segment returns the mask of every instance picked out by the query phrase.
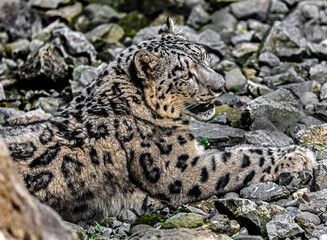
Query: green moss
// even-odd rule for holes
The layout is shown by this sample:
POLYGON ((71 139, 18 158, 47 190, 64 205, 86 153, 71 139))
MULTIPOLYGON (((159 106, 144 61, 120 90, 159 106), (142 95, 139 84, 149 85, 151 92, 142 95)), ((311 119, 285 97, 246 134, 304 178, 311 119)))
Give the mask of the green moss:
POLYGON ((124 29, 126 36, 133 37, 136 35, 137 31, 144 27, 148 25, 148 21, 145 15, 136 11, 134 11, 128 14, 120 20, 118 24, 124 29))
POLYGON ((157 223, 158 222, 162 222, 164 218, 164 216, 160 214, 151 214, 147 215, 144 215, 138 218, 135 223, 138 224, 144 224, 151 225, 151 226, 157 223))

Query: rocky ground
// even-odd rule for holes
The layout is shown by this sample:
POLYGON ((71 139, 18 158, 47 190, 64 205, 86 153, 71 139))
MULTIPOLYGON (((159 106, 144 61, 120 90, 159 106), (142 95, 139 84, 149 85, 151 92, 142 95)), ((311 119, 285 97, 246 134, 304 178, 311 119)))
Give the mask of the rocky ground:
POLYGON ((1 0, 0 6, 0 122, 11 123, 48 118, 55 112, 61 109, 125 47, 154 35, 167 16, 173 17, 187 37, 204 45, 210 54, 212 68, 225 76, 226 82, 226 92, 216 100, 217 115, 209 124, 192 120, 193 132, 205 147, 222 149, 240 144, 250 144, 258 146, 287 146, 291 144, 298 144, 312 149, 320 162, 311 172, 283 174, 277 183, 268 182, 252 184, 238 192, 227 193, 222 199, 215 198, 174 209, 165 208, 150 215, 139 217, 133 216, 129 221, 121 222, 113 216, 102 223, 82 227, 68 223, 69 228, 74 229, 82 239, 150 239, 156 239, 158 235, 165 239, 247 239, 327 239, 327 123, 327 2, 322 0, 250 0, 241 2, 217 0, 160 0, 156 1, 108 0, 71 1, 67 0, 1 0))

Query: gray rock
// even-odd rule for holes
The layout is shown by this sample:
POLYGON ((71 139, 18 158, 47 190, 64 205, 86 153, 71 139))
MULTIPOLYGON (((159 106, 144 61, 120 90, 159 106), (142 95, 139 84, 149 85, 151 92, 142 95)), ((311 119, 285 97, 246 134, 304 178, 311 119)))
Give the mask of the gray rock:
POLYGON ((261 41, 266 33, 270 28, 270 25, 262 23, 262 22, 253 19, 249 19, 247 22, 249 30, 250 29, 255 31, 255 34, 253 35, 253 39, 261 41))
POLYGON ((247 32, 236 35, 231 38, 231 42, 233 45, 237 45, 238 43, 245 42, 249 42, 251 41, 253 36, 255 32, 256 31, 247 31, 247 32))
POLYGON ((298 206, 300 210, 305 211, 309 211, 313 213, 323 213, 327 211, 327 189, 324 189, 319 191, 313 192, 309 192, 303 195, 302 198, 304 202, 298 202, 298 206))
POLYGON ((294 144, 293 140, 289 137, 283 133, 278 131, 274 131, 272 132, 264 130, 256 130, 254 131, 246 132, 244 135, 246 142, 252 145, 263 147, 285 147, 294 144))
POLYGON ((285 89, 279 89, 279 90, 257 98, 249 103, 246 109, 250 113, 251 119, 260 118, 265 117, 275 124, 276 128, 284 132, 288 127, 289 127, 300 121, 301 117, 299 110, 295 107, 297 103, 297 101, 294 97, 291 92, 285 89))
POLYGON ((268 52, 261 53, 259 56, 258 60, 260 64, 267 65, 271 67, 275 67, 279 65, 280 63, 280 59, 272 53, 267 51, 268 52))
POLYGON ((278 214, 273 217, 271 221, 267 223, 267 232, 269 240, 280 239, 285 239, 289 237, 292 238, 296 237, 301 235, 304 231, 294 220, 291 216, 290 214, 278 214))
POLYGON ((6 31, 10 35, 11 41, 21 38, 29 38, 36 33, 42 29, 42 25, 41 20, 38 14, 33 10, 31 8, 27 3, 23 1, 9 0, 2 0, 0 3, 0 27, 1 31, 6 31))
MULTIPOLYGON (((35 121, 40 121, 49 119, 52 116, 48 113, 47 113, 40 108, 34 110, 26 112, 18 111, 13 115, 9 116, 7 119, 7 123, 12 124, 22 124, 35 121)), ((1 117, 1 112, 0 115, 1 117)))
POLYGON ((244 130, 221 125, 217 124, 209 124, 202 122, 197 121, 192 119, 191 124, 192 133, 198 138, 204 137, 208 139, 209 142, 212 143, 215 147, 220 148, 231 146, 235 146, 235 145, 244 143, 244 138, 243 136, 245 132, 244 130))
POLYGON ((274 91, 274 90, 270 88, 263 84, 252 82, 254 81, 249 80, 248 82, 247 80, 247 87, 249 92, 256 97, 258 97, 264 95, 265 95, 274 91))
POLYGON ((327 82, 323 84, 320 91, 320 95, 319 93, 320 100, 327 100, 327 82))
POLYGON ((153 227, 146 224, 140 224, 133 226, 133 227, 130 233, 132 235, 140 231, 146 231, 154 229, 153 227))
POLYGON ((279 185, 282 186, 286 187, 290 192, 293 192, 299 190, 300 186, 301 183, 300 178, 298 173, 288 172, 284 172, 286 173, 281 173, 281 175, 279 177, 279 185))
POLYGON ((313 4, 302 4, 302 6, 300 6, 301 14, 307 19, 312 19, 310 18, 318 19, 319 15, 319 13, 318 6, 317 6, 313 4))
POLYGON ((195 29, 198 29, 205 24, 210 20, 210 16, 201 5, 196 5, 198 6, 193 7, 191 12, 186 23, 195 29))
POLYGON ((102 24, 98 26, 97 26, 93 29, 85 34, 86 38, 97 48, 101 46, 105 43, 114 43, 119 41, 124 35, 124 30, 117 24, 111 23, 109 24, 102 24))
POLYGON ((206 225, 208 228, 215 232, 222 233, 230 233, 231 228, 230 227, 230 221, 227 215, 217 214, 216 215, 209 219, 207 224, 206 225))
POLYGON ((286 198, 290 196, 290 192, 284 187, 280 186, 273 182, 259 182, 257 183, 253 183, 246 187, 241 190, 240 193, 241 197, 244 198, 254 200, 270 201, 275 200, 282 198, 286 198))
POLYGON ((314 106, 318 104, 319 102, 318 97, 315 93, 311 92, 305 92, 300 98, 300 102, 305 106, 305 110, 306 109, 314 110, 314 106))
POLYGON ((321 222, 320 218, 316 215, 312 213, 308 212, 301 212, 300 214, 296 215, 295 220, 302 228, 316 228, 321 222))
POLYGON ((79 32, 73 31, 66 27, 58 27, 53 30, 52 35, 54 38, 58 38, 62 41, 62 45, 66 47, 68 53, 74 56, 75 55, 86 55, 91 63, 95 61, 96 59, 96 51, 92 44, 89 42, 83 34, 79 32))
POLYGON ((310 68, 310 76, 311 80, 314 80, 322 84, 326 82, 327 80, 327 63, 326 61, 322 61, 321 63, 314 66, 310 68))
POLYGON ((317 240, 315 239, 325 240, 327 237, 327 226, 325 226, 322 224, 314 228, 306 228, 305 231, 306 231, 305 235, 308 239, 317 240))
POLYGON ((193 229, 179 228, 177 229, 160 230, 156 229, 148 229, 135 233, 128 238, 130 240, 140 240, 145 239, 150 240, 171 239, 178 239, 199 240, 197 239, 213 240, 217 239, 217 238, 221 240, 232 240, 231 238, 226 235, 219 235, 215 234, 211 231, 210 231, 203 229, 193 229))
POLYGON ((273 25, 262 47, 261 52, 262 53, 267 51, 271 52, 280 58, 296 58, 301 59, 306 54, 307 46, 306 40, 303 36, 302 31, 298 28, 294 26, 280 22, 276 21, 273 25))
POLYGON ((206 2, 203 0, 186 0, 184 3, 184 7, 185 7, 190 10, 194 7, 198 5, 204 4, 206 2))
POLYGON ((242 88, 247 82, 246 78, 245 77, 239 68, 235 68, 225 74, 225 82, 226 80, 225 86, 227 90, 231 90, 235 88, 242 88))
MULTIPOLYGON (((147 27, 143 28, 137 32, 136 36, 134 37, 132 42, 134 43, 138 43, 145 40, 152 38, 156 36, 161 27, 162 26, 149 26, 151 27, 147 27)), ((184 35, 185 33, 186 38, 187 38, 193 41, 196 39, 196 31, 193 29, 187 26, 177 26, 176 29, 178 31, 182 31, 184 35)))
POLYGON ((312 25, 313 24, 305 24, 303 31, 304 31, 304 35, 308 42, 309 42, 308 45, 311 41, 311 43, 319 43, 326 39, 327 35, 327 33, 320 25, 316 24, 312 25))
MULTIPOLYGON (((259 117, 254 119, 250 127, 250 130, 254 131, 257 130, 262 130, 272 132, 278 131, 275 125, 269 120, 265 117, 259 117)), ((267 137, 265 137, 266 132, 262 132, 264 133, 262 134, 265 139, 267 138, 271 138, 269 136, 269 133, 267 137)), ((258 133, 259 137, 261 134, 259 131, 258 133)), ((254 134, 255 140, 257 134, 254 134)))
POLYGON ((185 206, 185 211, 190 212, 192 212, 200 215, 203 216, 204 219, 206 219, 210 216, 208 215, 210 214, 206 213, 200 209, 196 207, 190 206, 185 206))
MULTIPOLYGON (((226 105, 233 106, 238 100, 238 96, 235 95, 230 93, 225 93, 221 95, 216 99, 215 104, 218 105, 226 105)), ((327 89, 327 83, 326 85, 326 91, 327 89)), ((326 94, 327 96, 327 93, 326 94)))
POLYGON ((170 218, 163 223, 162 228, 168 229, 175 228, 182 228, 180 227, 189 228, 194 228, 203 225, 203 218, 201 215, 194 213, 188 213, 184 215, 179 217, 170 218))
POLYGON ((327 187, 327 160, 322 160, 318 162, 318 165, 313 168, 313 185, 314 189, 318 191, 319 190, 326 189, 327 187))
POLYGON ((305 81, 305 79, 303 78, 296 72, 294 67, 290 67, 286 72, 279 74, 271 76, 266 77, 264 78, 264 82, 270 87, 274 88, 290 83, 301 83, 305 81))
POLYGON ((231 9, 231 11, 238 19, 251 18, 255 18, 264 22, 268 13, 270 4, 270 0, 246 0, 248 1, 234 3, 230 5, 231 9))
POLYGON ((55 17, 60 18, 58 17, 65 19, 69 22, 71 22, 74 17, 81 13, 83 6, 80 2, 76 2, 75 4, 57 9, 52 10, 48 10, 46 13, 47 16, 51 17, 55 17))
POLYGON ((40 87, 46 87, 44 88, 55 87, 59 87, 63 85, 63 81, 65 80, 68 73, 68 67, 61 55, 53 44, 47 44, 38 51, 31 52, 28 57, 23 66, 19 72, 20 81, 24 81, 24 84, 36 84, 40 87))
POLYGON ((223 56, 225 55, 227 51, 227 47, 225 43, 220 39, 220 35, 218 33, 211 29, 206 29, 199 34, 196 40, 196 42, 205 46, 214 52, 216 52, 223 56))
POLYGON ((5 32, 0 32, 0 43, 2 44, 6 44, 8 42, 9 38, 8 34, 5 32))
POLYGON ((327 55, 327 42, 326 40, 318 44, 316 43, 308 43, 308 47, 309 49, 313 54, 315 56, 322 59, 326 59, 327 55))
POLYGON ((120 19, 120 17, 116 10, 115 10, 108 5, 107 5, 92 3, 93 4, 88 4, 83 10, 83 11, 82 15, 87 16, 88 21, 87 24, 88 25, 83 27, 83 30, 91 29, 99 25, 112 22, 115 22, 120 19))
POLYGON ((75 68, 74 67, 73 73, 72 75, 73 79, 71 82, 71 86, 72 92, 73 94, 77 94, 79 92, 88 84, 94 79, 98 76, 102 69, 101 70, 101 66, 97 68, 91 66, 85 65, 81 65, 75 68))
POLYGON ((216 207, 220 213, 235 217, 236 219, 241 225, 246 227, 254 232, 260 231, 262 234, 266 234, 266 225, 269 221, 273 213, 272 208, 268 203, 263 202, 259 205, 252 201, 251 200, 238 198, 239 199, 220 199, 215 202, 216 207))
POLYGON ((224 60, 222 61, 218 64, 214 70, 222 74, 230 71, 235 68, 237 68, 237 67, 236 63, 228 60, 224 60))
POLYGON ((69 0, 29 0, 29 4, 36 7, 45 8, 55 9, 56 8, 60 5, 58 4, 65 4, 69 3, 69 0))
POLYGON ((234 192, 229 192, 225 194, 221 199, 231 199, 240 198, 240 195, 238 193, 234 192))
POLYGON ((303 96, 304 93, 309 92, 313 93, 315 89, 319 88, 319 83, 315 81, 307 81, 300 83, 296 83, 288 84, 280 86, 280 87, 291 90, 298 98, 302 98, 300 97, 303 96))
POLYGON ((244 42, 244 43, 237 44, 234 48, 232 52, 233 56, 237 59, 237 61, 241 63, 241 64, 245 62, 249 56, 256 52, 259 48, 259 44, 257 43, 244 42))
POLYGON ((264 240, 264 238, 260 236, 255 235, 239 234, 235 236, 233 236, 233 239, 238 240, 264 240))
POLYGON ((270 8, 270 13, 277 14, 287 14, 289 11, 289 9, 285 3, 281 1, 276 0, 272 0, 270 8))
POLYGON ((237 19, 231 14, 229 10, 230 10, 229 7, 227 7, 213 13, 211 16, 211 20, 212 24, 211 23, 208 27, 218 32, 220 32, 225 29, 230 30, 234 30, 235 27, 237 23, 237 19))
POLYGON ((26 39, 20 39, 11 43, 7 43, 5 46, 5 50, 8 56, 10 56, 14 59, 21 58, 25 58, 27 55, 29 51, 29 44, 30 42, 26 39))
POLYGON ((47 97, 40 97, 37 102, 36 105, 36 107, 38 107, 42 109, 46 112, 52 114, 53 114, 58 111, 60 104, 59 99, 55 98, 47 97))

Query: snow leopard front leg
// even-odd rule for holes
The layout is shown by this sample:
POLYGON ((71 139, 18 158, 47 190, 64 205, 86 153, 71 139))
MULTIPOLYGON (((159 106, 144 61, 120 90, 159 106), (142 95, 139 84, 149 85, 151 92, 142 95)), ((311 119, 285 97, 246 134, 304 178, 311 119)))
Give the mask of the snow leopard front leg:
POLYGON ((293 146, 282 148, 259 148, 242 146, 240 147, 228 149, 224 152, 211 150, 200 156, 190 156, 186 153, 178 156, 177 159, 172 159, 165 161, 152 159, 150 154, 140 156, 139 162, 141 167, 132 164, 131 174, 138 185, 146 191, 151 196, 176 207, 182 204, 207 198, 215 194, 219 196, 227 192, 234 191, 239 189, 253 182, 264 181, 269 180, 276 181, 282 172, 297 172, 303 170, 310 169, 315 162, 315 158, 312 152, 306 149, 297 146, 293 146))

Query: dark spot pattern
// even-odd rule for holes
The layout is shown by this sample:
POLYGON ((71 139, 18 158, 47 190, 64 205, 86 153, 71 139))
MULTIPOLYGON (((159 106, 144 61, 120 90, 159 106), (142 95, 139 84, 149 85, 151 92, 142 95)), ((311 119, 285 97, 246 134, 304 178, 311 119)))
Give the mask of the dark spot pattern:
POLYGON ((188 194, 188 196, 196 198, 200 197, 202 193, 199 186, 197 185, 194 186, 189 190, 187 194, 188 194))
POLYGON ((180 145, 185 145, 183 144, 187 143, 187 140, 182 136, 180 134, 177 138, 178 141, 180 145))
POLYGON ((224 152, 222 155, 222 161, 226 163, 230 158, 231 157, 231 153, 229 152, 224 152))
POLYGON ((33 168, 43 166, 48 165, 55 159, 59 152, 60 152, 61 148, 59 144, 57 144, 53 146, 48 148, 45 152, 38 157, 33 160, 29 165, 29 167, 33 168))
POLYGON ((196 158, 195 156, 191 162, 191 166, 193 167, 197 165, 195 164, 197 164, 200 157, 198 155, 196 158))
POLYGON ((36 150, 36 147, 34 143, 30 141, 29 142, 15 143, 10 143, 9 142, 8 147, 11 153, 11 157, 12 157, 14 161, 26 161, 27 159, 28 158, 33 157, 34 154, 36 150))
POLYGON ((98 154, 96 149, 92 147, 89 152, 89 155, 91 163, 95 165, 99 165, 100 163, 98 156, 98 154))
POLYGON ((93 124, 89 122, 87 124, 86 122, 86 127, 88 135, 90 138, 94 138, 98 140, 99 139, 104 138, 108 136, 109 136, 109 132, 107 126, 103 123, 101 123, 98 125, 93 124))
POLYGON ((183 154, 179 156, 178 155, 176 166, 178 168, 182 171, 180 172, 184 172, 188 166, 187 161, 189 157, 189 155, 187 154, 183 154))
POLYGON ((61 172, 62 172, 64 177, 67 178, 71 178, 74 176, 72 172, 73 171, 74 171, 79 174, 81 174, 82 167, 84 166, 81 162, 76 159, 71 157, 72 156, 65 155, 63 158, 62 164, 61 167, 61 172))
POLYGON ((254 178, 255 174, 255 170, 253 170, 249 172, 245 177, 243 181, 243 185, 248 185, 249 182, 254 178))
POLYGON ((225 187, 226 187, 230 180, 230 173, 226 173, 225 175, 221 176, 218 180, 216 184, 216 187, 215 187, 217 191, 221 190, 225 187))
POLYGON ((166 144, 158 142, 155 142, 155 144, 159 149, 161 155, 169 155, 172 150, 172 144, 166 144))
POLYGON ((241 168, 244 168, 250 166, 251 162, 249 156, 245 155, 243 155, 242 161, 241 168))
POLYGON ((201 169, 200 180, 202 183, 203 183, 207 181, 208 181, 209 175, 208 171, 207 171, 206 167, 204 167, 201 169))
POLYGON ((150 153, 144 153, 140 155, 139 161, 140 163, 144 173, 147 180, 152 183, 156 183, 160 178, 160 169, 157 167, 153 167, 152 169, 153 162, 154 164, 154 160, 152 157, 150 153))
POLYGON ((111 152, 109 151, 104 151, 103 154, 103 161, 104 165, 109 164, 113 165, 112 159, 111 156, 111 152))
POLYGON ((41 134, 39 137, 39 140, 41 144, 45 145, 52 141, 53 137, 53 132, 48 126, 41 134))
POLYGON ((34 174, 26 174, 24 177, 24 179, 26 186, 31 194, 33 194, 43 189, 46 189, 52 180, 54 176, 52 172, 48 171, 42 171, 38 173, 33 175, 34 174))
POLYGON ((170 193, 173 194, 180 194, 181 192, 182 186, 182 182, 180 180, 176 180, 176 181, 170 184, 169 184, 168 188, 170 193))
POLYGON ((260 168, 261 167, 264 165, 265 161, 264 157, 260 157, 259 164, 260 168))

